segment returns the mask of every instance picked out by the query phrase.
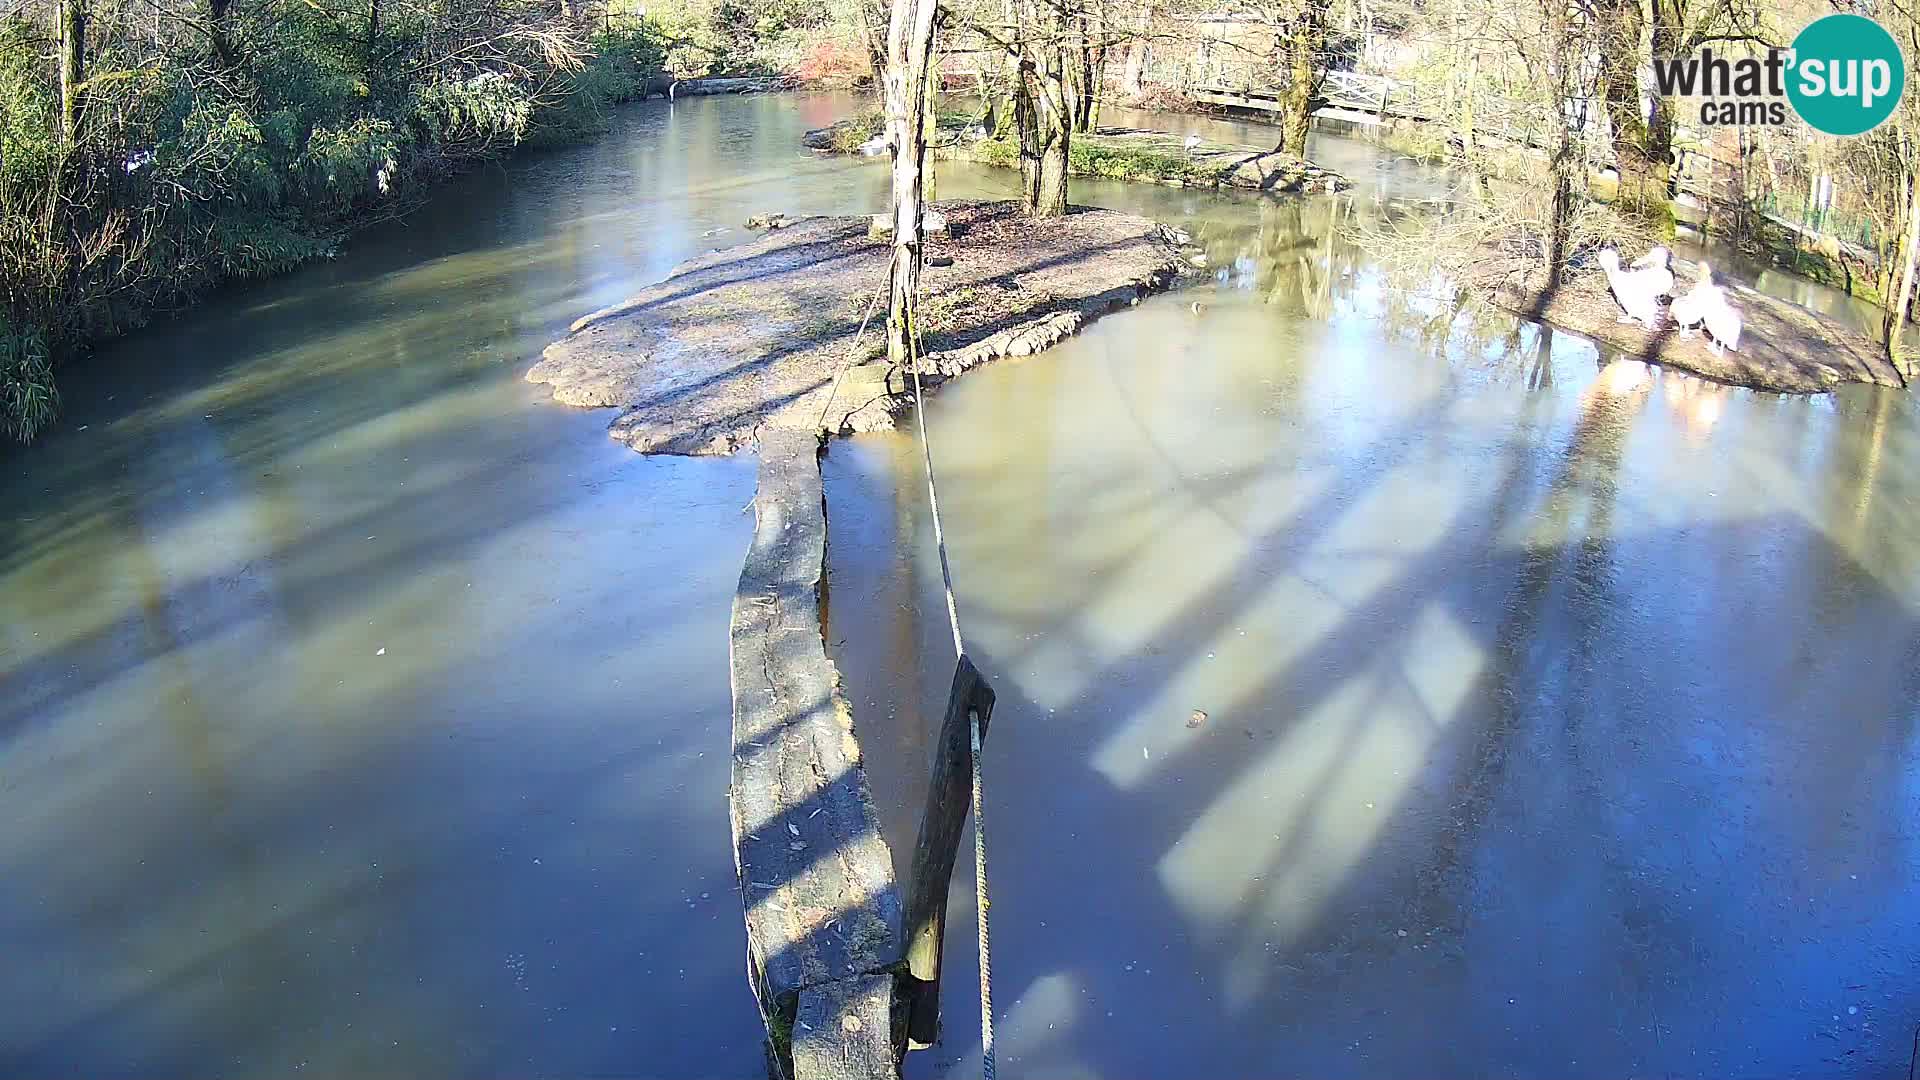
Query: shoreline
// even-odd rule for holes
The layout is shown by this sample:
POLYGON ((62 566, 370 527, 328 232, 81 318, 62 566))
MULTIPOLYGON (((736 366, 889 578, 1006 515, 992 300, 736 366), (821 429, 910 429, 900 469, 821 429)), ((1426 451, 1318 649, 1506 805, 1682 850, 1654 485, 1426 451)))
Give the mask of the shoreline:
MULTIPOLYGON (((609 435, 642 453, 729 454, 754 442, 762 428, 820 430, 836 435, 892 428, 894 416, 911 400, 906 373, 886 364, 882 319, 853 341, 868 302, 889 278, 892 245, 869 234, 872 219, 864 215, 786 219, 755 242, 692 259, 626 301, 577 320, 525 375, 528 382, 549 385, 560 404, 620 409, 609 435)), ((993 359, 1037 353, 1101 315, 1170 286, 1191 265, 1186 235, 1139 216, 1081 206, 1054 219, 1028 219, 1015 202, 944 202, 934 204, 949 220, 949 233, 929 237, 918 313, 926 347, 919 370, 933 385, 993 359)))
MULTIPOLYGON (((227 273, 196 286, 188 296, 143 309, 134 320, 109 332, 91 334, 71 343, 51 363, 57 388, 61 372, 74 363, 87 363, 97 351, 166 320, 178 319, 219 302, 236 290, 287 277, 301 270, 337 258, 346 244, 376 229, 402 222, 433 198, 440 197, 442 187, 476 170, 526 157, 589 145, 607 136, 610 130, 602 130, 577 138, 553 143, 525 139, 495 153, 450 162, 442 161, 397 186, 393 194, 363 206, 353 220, 342 222, 317 236, 325 247, 265 272, 227 273)), ((699 97, 835 89, 810 87, 782 76, 705 78, 675 82, 657 76, 644 81, 632 96, 609 102, 612 110, 637 106, 654 97, 670 103, 669 84, 675 97, 699 97)), ((27 438, 6 441, 26 448, 64 423, 65 407, 61 404, 52 419, 27 438)))
MULTIPOLYGON (((1479 289, 1491 304, 1508 313, 1586 337, 1602 347, 1649 364, 1667 366, 1720 383, 1782 394, 1820 394, 1854 382, 1904 390, 1907 384, 1878 342, 1828 317, 1730 281, 1719 282, 1741 312, 1745 323, 1737 352, 1714 353, 1698 331, 1684 338, 1665 313, 1657 330, 1618 321, 1619 309, 1599 272, 1573 274, 1551 295, 1531 282, 1507 282, 1479 289)), ((1677 290, 1688 288, 1697 274, 1697 265, 1676 260, 1677 290)))
MULTIPOLYGON (((1259 146, 1200 141, 1190 147, 1180 137, 1164 131, 1108 126, 1071 137, 1068 175, 1151 183, 1191 189, 1253 192, 1274 196, 1333 194, 1352 188, 1349 178, 1304 158, 1259 146)), ((928 150, 935 159, 967 161, 1003 168, 1019 168, 1019 147, 1006 137, 970 136, 968 127, 943 124, 928 150)), ((862 115, 806 132, 801 143, 810 150, 851 156, 870 126, 870 118, 862 115)))

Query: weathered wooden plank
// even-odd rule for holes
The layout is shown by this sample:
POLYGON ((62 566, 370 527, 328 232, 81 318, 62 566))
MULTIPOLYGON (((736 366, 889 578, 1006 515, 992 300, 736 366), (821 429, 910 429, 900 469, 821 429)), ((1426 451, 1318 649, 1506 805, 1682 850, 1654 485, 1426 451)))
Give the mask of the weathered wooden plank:
POLYGON ((1277 99, 1216 91, 1196 91, 1191 95, 1195 100, 1206 103, 1275 112, 1281 108, 1281 104, 1277 99))
POLYGON ((876 975, 821 984, 801 991, 792 1034, 793 1076, 821 1080, 889 1080, 898 1076, 898 1064, 891 1035, 892 976, 876 975))
MULTIPOLYGON (((815 433, 763 428, 755 532, 735 597, 730 640, 734 710, 731 821, 748 934, 750 972, 770 1031, 789 1030, 804 990, 896 970, 902 956, 899 899, 890 853, 880 833, 848 708, 822 638, 821 595, 826 526, 815 433)), ((892 1052, 885 1025, 863 1037, 877 1045, 859 1053, 892 1052)))
POLYGON ((910 872, 907 912, 908 974, 902 983, 908 1010, 907 1034, 910 1045, 926 1047, 937 1041, 939 1026, 939 983, 949 888, 962 831, 971 806, 972 747, 971 722, 977 716, 983 746, 996 696, 968 657, 962 655, 958 661, 934 759, 928 792, 910 872))

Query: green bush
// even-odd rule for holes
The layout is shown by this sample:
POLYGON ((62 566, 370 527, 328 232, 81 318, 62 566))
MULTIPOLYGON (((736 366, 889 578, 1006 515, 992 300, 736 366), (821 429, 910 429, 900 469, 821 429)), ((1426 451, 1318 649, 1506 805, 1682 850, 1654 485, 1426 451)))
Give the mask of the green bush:
POLYGON ((58 362, 94 340, 137 326, 154 310, 186 303, 221 281, 279 273, 334 251, 338 239, 416 179, 529 144, 551 145, 603 131, 608 105, 633 98, 663 69, 668 43, 657 25, 641 20, 585 38, 537 0, 492 0, 482 23, 471 25, 432 5, 388 4, 376 34, 355 16, 317 8, 247 9, 225 60, 216 57, 201 29, 180 24, 157 53, 145 39, 105 42, 93 58, 80 139, 70 145, 59 133, 57 83, 41 36, 24 20, 0 17, 0 392, 0 430, 28 440, 51 420, 59 403, 53 375, 58 362))
MULTIPOLYGON (((1068 156, 1070 174, 1133 181, 1142 181, 1211 186, 1219 182, 1219 171, 1180 156, 1139 149, 1103 146, 1081 138, 1070 142, 1068 156)), ((1019 168, 1018 141, 1008 138, 992 138, 973 143, 969 156, 986 164, 1008 168, 1019 168)))
POLYGON ((58 393, 53 380, 52 365, 45 334, 33 327, 15 328, 0 318, 0 424, 9 436, 22 441, 30 439, 52 419, 58 407, 58 393))
POLYGON ((836 152, 847 154, 857 153, 862 145, 885 130, 886 119, 883 111, 875 109, 864 111, 834 125, 831 130, 831 145, 836 152))
POLYGON ((1006 168, 1020 168, 1018 140, 1010 138, 992 138, 973 143, 971 154, 975 159, 989 165, 1006 168))
POLYGON ((1089 175, 1129 181, 1144 181, 1208 186, 1218 183, 1219 174, 1216 169, 1201 165, 1181 156, 1134 148, 1107 147, 1076 139, 1069 146, 1069 172, 1076 175, 1089 175))
POLYGON ((57 92, 41 61, 41 46, 24 21, 0 18, 0 187, 11 189, 19 185, 43 182, 51 170, 55 153, 54 138, 57 92))
POLYGON ((600 81, 594 84, 609 102, 629 101, 640 94, 645 83, 667 69, 668 44, 661 30, 651 22, 619 24, 597 34, 592 41, 593 57, 586 70, 598 73, 600 81))

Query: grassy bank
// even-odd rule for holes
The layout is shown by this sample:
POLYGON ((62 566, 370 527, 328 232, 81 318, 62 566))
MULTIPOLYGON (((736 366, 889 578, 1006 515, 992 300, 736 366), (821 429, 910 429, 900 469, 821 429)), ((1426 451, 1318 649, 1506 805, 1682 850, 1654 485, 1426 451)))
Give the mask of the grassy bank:
POLYGON ((68 111, 44 27, 17 16, 0 21, 0 396, 0 431, 28 440, 58 413, 55 368, 88 345, 139 326, 156 313, 188 305, 216 284, 276 274, 332 252, 344 234, 395 214, 434 180, 467 164, 528 147, 573 142, 604 130, 609 106, 640 94, 661 71, 666 44, 646 23, 588 33, 538 7, 492 7, 458 21, 433 9, 388 8, 383 21, 316 7, 290 5, 189 27, 155 28, 153 37, 102 34, 68 111))
MULTIPOLYGON (((1081 134, 1069 144, 1068 165, 1070 175, 1210 188, 1222 184, 1222 169, 1217 166, 1201 163, 1180 154, 1145 148, 1104 146, 1081 134)), ((966 158, 987 164, 1007 168, 1019 168, 1019 148, 1015 140, 1004 138, 984 139, 968 148, 966 158)))

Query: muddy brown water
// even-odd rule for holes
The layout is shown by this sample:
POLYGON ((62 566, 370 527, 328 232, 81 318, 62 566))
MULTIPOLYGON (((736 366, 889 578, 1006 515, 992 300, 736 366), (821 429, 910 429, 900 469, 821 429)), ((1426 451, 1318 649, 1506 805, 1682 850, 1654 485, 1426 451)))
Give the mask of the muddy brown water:
MULTIPOLYGON (((1358 179, 1351 211, 1331 201, 1273 205, 1130 187, 1093 196, 1184 221, 1208 244, 1215 280, 1195 292, 1155 299, 1034 360, 1001 364, 943 390, 927 410, 967 647, 999 690, 986 766, 1001 1069, 1033 1077, 1887 1076, 1907 1068, 1920 1011, 1920 674, 1919 415, 1906 394, 1859 387, 1819 399, 1770 396, 1603 360, 1582 340, 1501 319, 1447 321, 1384 290, 1380 273, 1339 238, 1341 217, 1443 198, 1442 178, 1349 141, 1321 137, 1312 156, 1358 179)), ((828 459, 834 639, 897 851, 904 850, 953 661, 916 440, 876 435, 835 447, 828 459)), ((954 889, 947 1041, 914 1075, 966 1077, 978 1070, 972 879, 965 858, 954 889)), ((1870 310, 1792 281, 1794 298, 1869 326, 1870 310)), ((1203 136, 1250 139, 1258 129, 1200 124, 1203 136)))
MULTIPOLYGON (((1077 183, 1076 199, 1181 220, 1209 247, 1213 281, 1106 321, 1057 352, 966 376, 928 410, 969 641, 1001 692, 989 764, 1002 1067, 1020 1075, 1886 1075, 1907 1061, 1920 948, 1916 413, 1906 396, 1864 389, 1804 400, 1725 390, 1664 374, 1601 377, 1591 348, 1506 323, 1435 329, 1337 238, 1340 217, 1444 198, 1444 177, 1329 135, 1314 156, 1361 181, 1352 201, 1282 204, 1141 186, 1077 183)), ((133 336, 67 372, 68 417, 43 444, 0 462, 0 1074, 758 1074, 761 1064, 724 817, 727 605, 749 533, 752 460, 642 459, 604 437, 607 415, 557 409, 519 375, 569 319, 632 293, 690 255, 736 241, 748 214, 878 210, 885 170, 796 152, 798 135, 849 110, 832 95, 654 101, 625 111, 605 141, 468 175, 406 222, 354 240, 341 257, 133 336)), ((894 435, 839 444, 828 460, 834 641, 896 847, 910 830, 928 727, 951 666, 913 441, 894 435)), ((910 1076, 968 1075, 976 1068, 966 860, 956 885, 946 1044, 909 1062, 910 1076)), ((945 165, 940 195, 1005 195, 1010 175, 945 165)), ((1262 129, 1193 121, 1204 136, 1259 141, 1262 129)))

